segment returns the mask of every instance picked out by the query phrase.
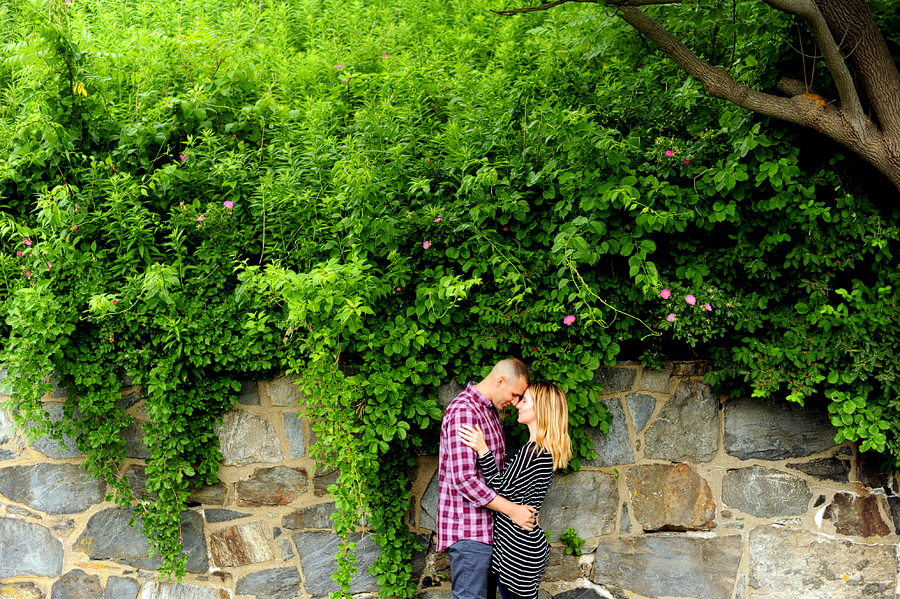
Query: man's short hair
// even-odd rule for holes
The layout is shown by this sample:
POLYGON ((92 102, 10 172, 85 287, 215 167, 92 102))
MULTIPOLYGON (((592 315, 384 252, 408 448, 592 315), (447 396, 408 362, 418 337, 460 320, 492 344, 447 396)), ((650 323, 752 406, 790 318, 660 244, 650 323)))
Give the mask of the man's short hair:
POLYGON ((510 358, 501 361, 494 367, 497 372, 505 376, 512 381, 518 381, 524 377, 526 385, 530 384, 529 375, 529 370, 527 366, 522 360, 515 358, 510 358))

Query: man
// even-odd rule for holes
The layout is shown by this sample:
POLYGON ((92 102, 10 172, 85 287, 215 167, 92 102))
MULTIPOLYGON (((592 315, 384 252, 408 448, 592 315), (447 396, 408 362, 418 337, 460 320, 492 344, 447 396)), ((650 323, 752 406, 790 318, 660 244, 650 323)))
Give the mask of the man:
POLYGON ((439 464, 439 495, 437 521, 438 536, 437 551, 449 550, 453 599, 491 599, 495 597, 496 583, 490 569, 493 540, 493 510, 507 514, 515 523, 527 530, 533 530, 536 516, 531 506, 515 504, 499 496, 487 486, 476 464, 477 453, 462 443, 458 433, 462 425, 480 427, 500 470, 504 465, 505 444, 498 412, 510 404, 516 405, 527 389, 529 381, 526 365, 519 359, 507 359, 496 364, 489 375, 478 384, 471 383, 450 403, 443 417, 440 441, 439 464))

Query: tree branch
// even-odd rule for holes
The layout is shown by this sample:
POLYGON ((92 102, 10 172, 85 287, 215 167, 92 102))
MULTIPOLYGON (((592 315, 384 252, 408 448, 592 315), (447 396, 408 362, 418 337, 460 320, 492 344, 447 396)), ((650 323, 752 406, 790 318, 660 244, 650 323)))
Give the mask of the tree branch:
MULTIPOLYGON (((531 7, 525 7, 517 9, 499 11, 495 10, 491 10, 493 13, 504 16, 510 16, 524 13, 540 11, 545 11, 561 5, 572 2, 581 3, 601 3, 603 0, 557 0, 547 4, 531 7)), ((605 6, 636 6, 681 4, 683 0, 608 0, 605 6)))
POLYGON ((864 144, 867 140, 866 118, 851 74, 827 23, 821 12, 813 0, 762 0, 767 4, 777 10, 798 16, 806 20, 820 48, 837 87, 841 102, 841 106, 854 131, 864 144))

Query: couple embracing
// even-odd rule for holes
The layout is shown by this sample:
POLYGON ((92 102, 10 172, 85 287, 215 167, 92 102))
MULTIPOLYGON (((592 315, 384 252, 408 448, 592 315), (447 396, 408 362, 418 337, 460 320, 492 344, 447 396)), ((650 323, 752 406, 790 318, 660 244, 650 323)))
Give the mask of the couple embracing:
POLYGON ((518 359, 507 359, 496 364, 489 375, 478 384, 470 383, 448 406, 442 422, 439 462, 438 551, 447 549, 450 557, 453 599, 493 599, 498 586, 504 599, 536 599, 542 573, 549 559, 549 546, 538 522, 538 515, 555 470, 566 467, 571 457, 566 396, 557 386, 547 383, 530 384, 526 365, 518 359), (518 408, 518 421, 529 428, 529 441, 505 464, 505 443, 498 412, 511 404, 518 408))

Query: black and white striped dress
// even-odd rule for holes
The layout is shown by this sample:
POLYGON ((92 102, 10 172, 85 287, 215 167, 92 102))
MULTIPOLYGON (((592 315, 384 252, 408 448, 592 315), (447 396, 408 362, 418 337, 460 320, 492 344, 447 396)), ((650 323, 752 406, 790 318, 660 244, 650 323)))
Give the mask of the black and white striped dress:
MULTIPOLYGON (((524 599, 536 599, 542 574, 549 559, 549 547, 544 533, 538 525, 531 531, 524 530, 503 513, 495 512, 494 545, 492 568, 501 582, 508 590, 524 599)), ((490 452, 476 461, 482 470, 487 484, 501 496, 514 503, 533 506, 539 512, 554 475, 552 456, 549 452, 539 449, 534 442, 529 442, 520 449, 506 466, 502 473, 498 472, 493 456, 490 452)))

